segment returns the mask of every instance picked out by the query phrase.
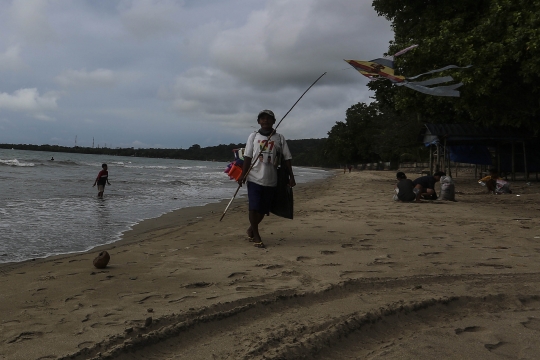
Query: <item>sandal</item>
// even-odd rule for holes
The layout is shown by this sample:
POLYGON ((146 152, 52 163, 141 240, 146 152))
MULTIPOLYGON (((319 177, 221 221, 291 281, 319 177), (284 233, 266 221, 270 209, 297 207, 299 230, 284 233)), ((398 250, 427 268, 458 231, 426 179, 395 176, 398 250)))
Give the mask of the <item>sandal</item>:
POLYGON ((266 248, 263 242, 262 241, 260 242, 254 242, 254 247, 259 248, 266 248))
POLYGON ((255 241, 254 237, 248 237, 248 241, 251 242, 255 242, 255 241))

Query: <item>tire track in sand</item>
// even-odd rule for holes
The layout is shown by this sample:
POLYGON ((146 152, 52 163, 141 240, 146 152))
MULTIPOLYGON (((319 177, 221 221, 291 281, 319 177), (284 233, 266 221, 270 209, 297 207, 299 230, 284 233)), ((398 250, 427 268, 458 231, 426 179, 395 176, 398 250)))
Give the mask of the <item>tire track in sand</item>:
MULTIPOLYGON (((484 328, 475 324, 460 325, 459 321, 478 314, 498 314, 506 311, 521 312, 533 312, 540 308, 540 274, 428 276, 392 279, 378 278, 352 280, 329 286, 324 291, 299 293, 288 291, 216 305, 183 314, 155 319, 150 326, 137 328, 59 359, 148 359, 152 360, 171 359, 262 359, 372 357, 388 355, 393 346, 406 345, 413 340, 416 333, 439 327, 443 324, 454 324, 451 330, 455 336, 479 334, 483 332, 458 331, 462 328, 484 328), (407 304, 402 300, 404 291, 410 300, 407 304), (524 294, 518 297, 504 294, 524 294)), ((504 350, 505 341, 497 341, 486 338, 483 349, 493 357, 495 352, 504 350)))

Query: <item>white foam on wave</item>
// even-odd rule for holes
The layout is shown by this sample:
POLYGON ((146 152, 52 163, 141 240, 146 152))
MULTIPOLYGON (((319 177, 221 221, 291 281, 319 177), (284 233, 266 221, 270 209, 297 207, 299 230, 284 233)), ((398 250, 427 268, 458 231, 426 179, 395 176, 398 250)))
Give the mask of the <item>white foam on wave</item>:
POLYGON ((32 163, 19 162, 17 159, 7 160, 0 159, 0 164, 2 164, 10 166, 27 167, 31 167, 36 166, 34 165, 36 164, 32 163))
POLYGON ((169 169, 169 167, 168 166, 150 165, 127 165, 124 167, 128 168, 141 169, 169 169))

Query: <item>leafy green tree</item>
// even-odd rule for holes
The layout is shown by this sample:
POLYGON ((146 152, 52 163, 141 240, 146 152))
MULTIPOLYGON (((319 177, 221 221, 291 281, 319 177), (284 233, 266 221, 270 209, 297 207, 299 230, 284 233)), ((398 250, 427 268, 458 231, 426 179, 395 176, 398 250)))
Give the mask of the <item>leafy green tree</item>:
POLYGON ((450 98, 425 95, 406 88, 396 88, 382 81, 372 82, 368 85, 376 91, 376 100, 410 114, 421 114, 425 122, 465 122, 483 125, 507 125, 524 127, 537 132, 540 128, 540 0, 373 0, 373 6, 378 13, 391 21, 396 36, 389 49, 390 54, 415 43, 420 46, 416 49, 395 59, 396 71, 408 77, 451 64, 462 66, 473 64, 472 68, 465 70, 453 70, 435 75, 452 75, 456 80, 465 83, 460 89, 462 94, 461 98, 450 98))
POLYGON ((418 115, 405 115, 395 112, 392 107, 376 102, 370 104, 359 103, 347 109, 345 122, 337 122, 330 131, 326 144, 326 151, 336 163, 362 163, 382 161, 398 162, 404 160, 420 160, 426 156, 427 152, 423 149, 422 144, 417 140, 423 125, 418 115))
POLYGON ((367 105, 362 103, 359 103, 349 108, 346 112, 346 118, 345 122, 338 122, 332 128, 328 134, 328 139, 326 145, 327 154, 337 162, 355 163, 377 161, 379 160, 379 156, 372 151, 372 143, 371 139, 376 131, 377 110, 374 104, 367 105))

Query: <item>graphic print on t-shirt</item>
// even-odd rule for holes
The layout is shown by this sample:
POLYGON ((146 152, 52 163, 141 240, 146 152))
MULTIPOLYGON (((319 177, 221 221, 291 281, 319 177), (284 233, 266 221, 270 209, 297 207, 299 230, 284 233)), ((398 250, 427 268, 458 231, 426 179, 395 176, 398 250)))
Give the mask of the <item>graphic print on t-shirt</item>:
POLYGON ((274 148, 274 141, 262 140, 258 140, 260 151, 258 156, 259 160, 258 161, 262 163, 264 163, 273 164, 274 154, 273 150, 274 148))

